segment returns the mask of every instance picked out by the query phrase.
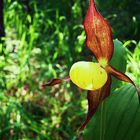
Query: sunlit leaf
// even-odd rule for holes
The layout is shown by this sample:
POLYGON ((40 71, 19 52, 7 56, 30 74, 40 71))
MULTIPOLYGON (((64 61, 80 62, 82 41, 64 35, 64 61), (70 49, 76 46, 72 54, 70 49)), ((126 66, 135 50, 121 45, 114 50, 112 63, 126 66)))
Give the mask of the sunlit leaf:
MULTIPOLYGON (((126 50, 123 46, 123 43, 121 42, 117 39, 115 39, 114 42, 114 51, 113 56, 111 60, 110 64, 118 70, 124 73, 125 73, 126 69, 127 55, 126 50)), ((111 84, 112 90, 119 87, 121 84, 121 82, 119 80, 112 76, 112 86, 111 84)))

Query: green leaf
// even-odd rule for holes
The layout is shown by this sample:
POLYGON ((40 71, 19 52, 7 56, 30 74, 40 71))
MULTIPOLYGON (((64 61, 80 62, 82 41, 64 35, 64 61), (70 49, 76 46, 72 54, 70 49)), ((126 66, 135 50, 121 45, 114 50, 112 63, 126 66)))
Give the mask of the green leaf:
POLYGON ((135 88, 132 86, 128 85, 119 89, 102 103, 97 111, 95 115, 89 123, 86 128, 83 135, 84 140, 139 140, 140 138, 140 112, 140 106, 138 100, 137 94, 135 88))
MULTIPOLYGON (((124 73, 125 73, 126 69, 127 58, 127 54, 126 50, 123 46, 123 43, 121 42, 117 39, 115 39, 114 42, 114 53, 110 63, 111 63, 112 66, 118 70, 124 73)), ((113 77, 112 78, 113 80, 112 85, 112 89, 118 88, 121 83, 119 80, 113 77)))

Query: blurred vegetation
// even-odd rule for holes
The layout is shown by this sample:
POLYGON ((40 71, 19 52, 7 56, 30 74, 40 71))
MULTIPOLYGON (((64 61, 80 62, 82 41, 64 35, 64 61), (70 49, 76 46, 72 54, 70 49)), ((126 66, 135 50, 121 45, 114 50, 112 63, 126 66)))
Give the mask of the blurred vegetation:
MULTIPOLYGON (((69 69, 73 63, 79 60, 92 60, 93 58, 91 52, 87 50, 84 43, 85 39, 85 35, 82 24, 85 16, 88 5, 88 0, 44 0, 40 1, 32 0, 4 0, 4 26, 5 36, 1 37, 0 48, 0 86, 1 84, 0 93, 0 139, 5 140, 33 139, 42 140, 46 139, 51 140, 76 139, 76 132, 83 120, 84 120, 87 108, 86 94, 80 94, 78 93, 85 92, 78 89, 71 83, 64 83, 60 85, 57 85, 52 88, 42 88, 41 84, 45 83, 53 78, 60 77, 64 77, 68 75, 69 69)), ((127 50, 127 73, 136 83, 140 83, 140 45, 139 41, 140 23, 140 4, 139 0, 96 0, 97 7, 104 16, 111 23, 114 38, 117 38, 124 43, 124 46, 127 50)))

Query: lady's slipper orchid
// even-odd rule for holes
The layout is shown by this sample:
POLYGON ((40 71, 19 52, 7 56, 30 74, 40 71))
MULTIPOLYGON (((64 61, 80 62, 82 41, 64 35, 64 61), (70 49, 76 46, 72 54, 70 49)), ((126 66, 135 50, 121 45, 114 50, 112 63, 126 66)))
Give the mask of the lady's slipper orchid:
POLYGON ((84 22, 84 27, 86 34, 86 46, 92 51, 93 55, 97 60, 98 63, 81 61, 74 64, 73 65, 70 70, 69 77, 62 79, 54 79, 50 82, 45 85, 50 86, 52 86, 59 83, 63 81, 68 81, 70 80, 79 87, 83 89, 88 90, 87 96, 88 102, 88 112, 87 117, 83 124, 81 125, 80 130, 84 128, 96 111, 99 105, 106 97, 110 95, 111 80, 111 76, 113 76, 122 81, 128 82, 134 85, 135 86, 133 82, 129 77, 112 67, 109 63, 112 57, 114 49, 112 34, 111 28, 108 23, 100 14, 97 10, 95 6, 94 0, 90 0, 90 4, 84 22))

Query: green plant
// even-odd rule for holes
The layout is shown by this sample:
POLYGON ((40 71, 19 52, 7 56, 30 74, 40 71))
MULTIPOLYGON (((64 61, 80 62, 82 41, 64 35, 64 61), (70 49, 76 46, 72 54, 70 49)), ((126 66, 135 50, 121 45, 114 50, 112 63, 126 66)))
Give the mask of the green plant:
MULTIPOLYGON (((64 81, 70 81, 70 80, 80 88, 86 90, 88 90, 87 96, 88 102, 88 113, 86 118, 83 124, 81 125, 79 130, 83 130, 84 128, 90 120, 95 113, 98 107, 103 100, 110 95, 110 91, 112 79, 112 75, 113 76, 119 80, 124 81, 130 83, 136 88, 136 86, 134 82, 127 76, 123 73, 119 71, 112 66, 110 64, 114 49, 114 47, 111 28, 108 23, 100 14, 96 9, 94 0, 90 0, 89 8, 88 9, 87 14, 84 21, 84 27, 86 35, 86 45, 91 51, 93 55, 97 61, 97 63, 91 62, 87 62, 83 61, 73 64, 70 70, 69 75, 67 78, 59 79, 55 79, 42 86, 53 86, 60 83, 64 81)), ((139 92, 138 95, 139 97, 139 92)))
POLYGON ((139 63, 140 57, 140 52, 139 54, 140 50, 140 42, 136 43, 135 41, 128 41, 124 43, 125 47, 128 47, 127 51, 128 57, 127 73, 127 74, 131 76, 129 77, 132 77, 137 84, 140 82, 140 61, 139 63), (133 52, 130 51, 128 46, 132 44, 135 44, 135 48, 134 48, 133 52))

